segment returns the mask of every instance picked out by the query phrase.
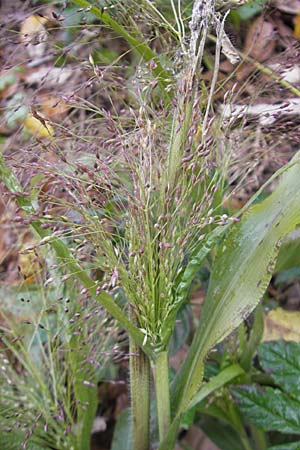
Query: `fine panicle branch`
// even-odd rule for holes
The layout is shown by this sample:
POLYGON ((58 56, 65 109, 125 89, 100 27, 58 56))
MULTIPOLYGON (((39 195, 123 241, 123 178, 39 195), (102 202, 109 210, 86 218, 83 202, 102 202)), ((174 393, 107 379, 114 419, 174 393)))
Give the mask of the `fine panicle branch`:
MULTIPOLYGON (((60 260, 63 261, 68 269, 68 273, 78 279, 89 292, 91 296, 95 297, 107 310, 128 332, 139 346, 142 346, 144 351, 150 356, 153 356, 149 346, 147 344, 143 345, 144 338, 144 334, 134 325, 131 322, 109 294, 103 291, 97 295, 97 285, 90 277, 86 271, 82 268, 71 254, 67 246, 55 236, 51 236, 48 231, 42 228, 39 220, 35 220, 30 224, 34 230, 42 240, 41 243, 49 243, 55 251, 60 260)), ((23 193, 22 187, 13 173, 5 163, 2 155, 0 155, 0 177, 12 194, 17 194, 17 202, 21 209, 28 214, 34 213, 34 208, 29 200, 23 193)))
POLYGON ((86 11, 92 14, 113 30, 120 36, 124 38, 131 47, 141 55, 142 59, 146 62, 154 61, 152 72, 157 77, 158 83, 161 88, 165 100, 169 102, 171 97, 166 89, 172 80, 172 75, 168 71, 164 69, 156 53, 147 45, 128 32, 125 28, 116 21, 105 11, 92 4, 86 0, 71 0, 76 5, 86 8, 86 11))

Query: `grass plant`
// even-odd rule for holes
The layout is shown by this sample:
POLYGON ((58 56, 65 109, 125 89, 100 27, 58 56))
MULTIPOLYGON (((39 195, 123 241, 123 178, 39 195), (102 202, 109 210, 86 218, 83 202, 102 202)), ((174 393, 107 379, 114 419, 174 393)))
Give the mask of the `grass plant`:
MULTIPOLYGON (((40 239, 40 246, 52 246, 68 277, 78 280, 84 287, 84 291, 100 303, 130 335, 130 375, 133 433, 133 450, 148 450, 155 447, 161 450, 170 450, 175 447, 178 431, 184 415, 209 393, 244 373, 243 368, 236 364, 215 378, 208 389, 203 380, 205 361, 213 348, 243 322, 258 304, 270 280, 282 239, 300 223, 299 155, 273 177, 282 177, 273 194, 258 205, 250 207, 258 194, 237 214, 230 216, 222 206, 228 157, 222 149, 228 130, 213 109, 213 100, 224 37, 225 17, 214 0, 195 0, 190 7, 190 17, 181 1, 169 3, 174 16, 172 24, 152 1, 143 1, 145 10, 161 20, 173 40, 173 54, 177 64, 170 59, 165 70, 162 60, 146 42, 137 23, 123 24, 124 15, 111 17, 108 9, 98 7, 85 0, 72 0, 75 4, 94 15, 121 36, 141 57, 141 70, 151 82, 150 88, 140 83, 135 89, 138 106, 118 115, 104 108, 97 112, 98 123, 110 129, 111 138, 86 161, 69 161, 55 139, 50 141, 49 147, 60 159, 59 169, 47 164, 45 173, 66 189, 68 198, 59 198, 54 189, 40 195, 38 207, 1 156, 0 171, 4 182, 40 239), (168 353, 179 310, 187 301, 192 283, 203 262, 213 249, 215 254, 207 296, 198 327, 186 358, 172 383, 170 381, 168 353), (215 67, 210 87, 206 89, 201 80, 202 59, 211 32, 216 36, 215 67), (153 375, 156 395, 158 438, 150 442, 150 367, 153 375), (51 213, 51 208, 45 210, 41 204, 60 206, 67 214, 51 213), (79 257, 82 248, 92 249, 89 263, 79 257), (79 219, 73 222, 70 212, 79 219)), ((4 343, 24 366, 28 382, 19 386, 24 396, 33 396, 34 413, 27 419, 31 425, 26 440, 42 445, 45 434, 53 437, 52 448, 88 450, 91 425, 95 410, 97 380, 94 373, 86 379, 81 372, 82 362, 94 357, 92 351, 103 347, 96 337, 101 326, 100 320, 90 335, 88 327, 83 335, 65 336, 54 350, 55 357, 59 358, 58 345, 69 345, 62 367, 52 359, 54 337, 39 347, 44 354, 44 369, 51 367, 55 377, 50 387, 31 363, 27 349, 20 344, 16 349, 5 337, 4 343), (36 399, 30 387, 39 382, 42 398, 36 399), (42 401, 48 404, 44 417, 39 410, 42 401), (59 380, 67 378, 71 372, 72 386, 59 380), (81 411, 84 402, 88 402, 89 412, 81 411), (59 400, 63 396, 65 407, 61 410, 59 400)), ((8 383, 15 373, 12 367, 2 389, 13 398, 15 381, 8 383)), ((252 448, 245 431, 241 441, 246 450, 252 448)), ((120 11, 137 4, 120 2, 120 11)), ((100 71, 91 57, 90 63, 97 77, 100 71)), ((90 299, 83 308, 97 307, 90 299)))

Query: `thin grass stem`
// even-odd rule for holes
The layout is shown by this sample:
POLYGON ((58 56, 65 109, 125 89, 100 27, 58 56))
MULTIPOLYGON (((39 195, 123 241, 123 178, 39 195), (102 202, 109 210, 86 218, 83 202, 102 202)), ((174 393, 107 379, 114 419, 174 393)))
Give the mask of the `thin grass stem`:
POLYGON ((133 430, 133 450, 149 450, 150 446, 149 426, 150 420, 150 364, 147 356, 135 342, 131 337, 130 339, 130 381, 131 403, 131 407, 133 430))
POLYGON ((167 433, 171 423, 170 404, 169 380, 168 359, 168 352, 163 352, 158 355, 156 362, 152 366, 154 376, 155 384, 157 407, 158 424, 159 432, 159 438, 160 442, 162 442, 167 433))

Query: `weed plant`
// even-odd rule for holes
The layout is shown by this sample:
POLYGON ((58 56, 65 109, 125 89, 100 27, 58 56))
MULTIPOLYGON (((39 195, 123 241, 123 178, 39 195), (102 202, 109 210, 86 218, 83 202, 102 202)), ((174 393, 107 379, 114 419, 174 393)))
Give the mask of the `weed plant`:
POLYGON ((109 319, 99 304, 88 297, 81 294, 79 289, 67 282, 62 285, 59 280, 59 272, 51 270, 52 276, 47 286, 30 287, 19 293, 14 293, 21 305, 18 315, 16 307, 14 318, 6 307, 2 309, 1 342, 1 367, 0 384, 1 400, 0 404, 1 426, 0 438, 1 448, 10 449, 28 448, 33 449, 42 448, 69 449, 90 448, 90 436, 98 402, 97 385, 103 378, 112 359, 123 356, 116 342, 117 330, 114 322, 109 319))
MULTIPOLYGON (((192 4, 172 1, 168 12, 157 3, 145 0, 141 7, 134 2, 121 2, 113 8, 99 8, 85 0, 72 0, 76 5, 106 24, 125 40, 142 58, 128 90, 136 99, 116 111, 113 100, 110 108, 100 108, 85 101, 81 103, 93 116, 90 126, 105 128, 105 137, 99 146, 87 137, 80 138, 70 131, 72 142, 80 141, 80 160, 69 158, 59 140, 51 137, 47 149, 58 158, 57 166, 43 161, 43 176, 52 181, 45 193, 42 181, 35 177, 34 202, 26 184, 22 187, 12 170, 1 160, 1 176, 41 240, 39 246, 52 246, 67 277, 76 278, 84 285, 81 294, 93 297, 127 330, 130 338, 130 384, 134 450, 174 449, 181 421, 186 413, 206 396, 203 381, 204 363, 211 349, 238 327, 257 305, 270 280, 282 238, 300 223, 299 198, 299 166, 298 157, 272 177, 283 175, 278 187, 266 201, 243 214, 262 190, 234 217, 224 210, 223 201, 231 150, 226 148, 230 131, 220 114, 214 113, 213 102, 221 51, 233 59, 234 49, 229 50, 224 25, 227 15, 214 0, 195 0, 192 4), (187 301, 191 285, 199 269, 215 246, 216 251, 208 293, 202 315, 187 357, 171 385, 169 379, 168 353, 178 311, 187 301), (145 39, 146 27, 140 21, 143 13, 166 31, 171 48, 170 57, 165 64, 145 39), (200 77, 203 58, 210 32, 215 36, 215 60, 211 83, 207 88, 200 77), (150 369, 155 383, 158 431, 150 443, 150 369), (128 15, 136 7, 136 15, 128 15)), ((42 446, 49 435, 53 448, 87 449, 96 400, 95 391, 98 379, 90 361, 98 361, 95 356, 107 343, 98 332, 106 323, 95 320, 95 305, 91 299, 83 304, 80 335, 72 328, 78 326, 76 300, 71 318, 56 310, 57 327, 44 327, 57 330, 40 348, 43 355, 43 368, 37 372, 24 345, 12 346, 11 340, 4 338, 5 346, 20 360, 26 382, 14 381, 18 373, 3 360, 3 371, 8 374, 2 384, 5 395, 12 398, 15 392, 22 392, 22 403, 28 400, 34 406, 25 422, 31 424, 25 438, 42 446), (85 308, 93 319, 92 334, 89 330, 85 308), (57 332, 64 323, 72 324, 70 331, 57 332), (44 378, 48 369, 52 375, 51 388, 44 378), (36 383, 40 386, 39 399, 31 388, 36 383), (45 412, 41 413, 41 402, 48 405, 45 412), (67 346, 62 358, 58 349, 67 346), (87 406, 88 412, 82 412, 83 404, 87 406), (81 370, 88 361, 87 372, 81 370)), ((242 367, 232 366, 209 386, 211 392, 244 372, 242 367)), ((103 74, 91 55, 88 65, 101 86, 103 74)), ((40 173, 40 160, 27 172, 32 177, 40 173)), ((252 448, 245 430, 241 436, 245 450, 252 448)), ((229 91, 226 96, 228 103, 234 93, 229 91)), ((63 125, 56 124, 57 129, 65 132, 63 125)), ((41 330, 36 325, 34 337, 41 330)))

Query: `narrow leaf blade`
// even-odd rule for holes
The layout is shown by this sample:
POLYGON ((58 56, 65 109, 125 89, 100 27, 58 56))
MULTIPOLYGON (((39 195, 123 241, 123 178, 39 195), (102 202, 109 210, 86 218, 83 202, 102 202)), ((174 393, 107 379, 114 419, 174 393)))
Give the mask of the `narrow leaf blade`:
POLYGON ((255 308, 265 291, 271 278, 282 238, 295 228, 300 222, 300 173, 299 154, 297 154, 291 165, 284 173, 276 189, 269 197, 259 204, 251 207, 239 224, 231 228, 230 232, 219 248, 210 281, 209 288, 199 326, 187 358, 177 376, 173 386, 173 403, 177 411, 184 411, 198 390, 202 380, 203 370, 203 361, 210 350, 233 331, 255 308))

